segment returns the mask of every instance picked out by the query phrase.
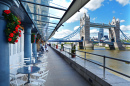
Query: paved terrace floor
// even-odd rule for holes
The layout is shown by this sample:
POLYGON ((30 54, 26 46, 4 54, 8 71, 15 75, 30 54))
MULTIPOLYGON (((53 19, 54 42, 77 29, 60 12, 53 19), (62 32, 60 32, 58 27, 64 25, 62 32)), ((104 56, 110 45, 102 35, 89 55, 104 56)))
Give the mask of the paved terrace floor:
POLYGON ((47 83, 46 81, 45 86, 92 86, 86 81, 85 80, 82 76, 81 76, 72 68, 67 64, 69 63, 66 63, 62 58, 61 59, 59 55, 56 54, 58 53, 55 53, 49 46, 49 51, 47 55, 48 55, 48 60, 47 58, 48 63, 47 70, 48 68, 49 72, 47 79, 47 83))

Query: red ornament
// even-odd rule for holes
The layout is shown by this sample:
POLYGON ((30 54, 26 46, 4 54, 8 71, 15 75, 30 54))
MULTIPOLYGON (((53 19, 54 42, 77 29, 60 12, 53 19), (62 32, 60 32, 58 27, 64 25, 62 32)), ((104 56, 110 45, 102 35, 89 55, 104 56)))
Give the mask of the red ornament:
POLYGON ((15 35, 12 33, 10 33, 9 37, 13 37, 15 35))
POLYGON ((12 42, 12 38, 8 38, 9 43, 11 40, 12 42))
POLYGON ((16 25, 15 30, 18 30, 18 27, 16 25))
POLYGON ((14 35, 16 32, 17 31, 13 31, 14 35))
POLYGON ((15 26, 19 28, 20 26, 19 25, 15 26))
POLYGON ((9 14, 12 12, 9 10, 4 10, 4 13, 9 14))
POLYGON ((19 40, 15 40, 16 44, 18 41, 19 40))
POLYGON ((18 31, 21 33, 21 30, 18 31))
POLYGON ((15 31, 18 33, 18 32, 17 28, 15 31))
POLYGON ((19 34, 19 37, 21 37, 21 34, 19 34))
POLYGON ((21 23, 21 21, 17 21, 19 22, 20 25, 21 23))

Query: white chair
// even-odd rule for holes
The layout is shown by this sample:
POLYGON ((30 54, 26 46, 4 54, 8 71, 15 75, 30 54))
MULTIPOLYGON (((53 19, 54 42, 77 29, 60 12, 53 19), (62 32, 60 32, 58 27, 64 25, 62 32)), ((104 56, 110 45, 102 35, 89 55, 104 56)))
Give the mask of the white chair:
POLYGON ((47 62, 43 64, 42 63, 37 65, 39 68, 40 66, 40 71, 38 73, 34 73, 31 75, 37 77, 41 76, 41 72, 42 73, 46 70, 47 64, 49 62, 47 62))
POLYGON ((37 78, 43 75, 45 70, 47 69, 41 69, 40 67, 40 71, 36 73, 30 74, 34 77, 37 78))
POLYGON ((31 79, 33 78, 30 79, 31 85, 35 85, 34 84, 36 85, 38 83, 39 84, 44 85, 44 84, 46 81, 49 70, 45 72, 42 74, 42 76, 37 79, 31 79), (36 82, 37 82, 37 83, 36 83, 36 82))
POLYGON ((17 74, 16 70, 15 72, 14 70, 13 73, 10 73, 10 84, 13 86, 17 85, 18 86, 22 85, 25 86, 23 85, 27 82, 25 81, 23 81, 23 76, 24 78, 25 74, 17 74))
POLYGON ((15 65, 11 65, 10 70, 10 75, 14 76, 14 78, 21 78, 25 76, 25 74, 18 74, 17 71, 18 68, 23 67, 19 64, 13 64, 15 65))
POLYGON ((13 86, 22 86, 20 85, 25 86, 23 85, 27 82, 20 79, 14 79, 10 81, 10 84, 13 86))
POLYGON ((17 69, 21 67, 21 65, 19 64, 13 64, 15 65, 11 65, 10 68, 10 76, 11 80, 14 79, 12 80, 20 78, 22 81, 23 77, 27 78, 26 75, 27 74, 19 74, 17 73, 17 69))
POLYGON ((24 61, 30 61, 30 57, 28 58, 24 58, 24 61))
POLYGON ((46 68, 48 63, 49 62, 45 62, 45 63, 38 64, 37 66, 41 68, 46 68))

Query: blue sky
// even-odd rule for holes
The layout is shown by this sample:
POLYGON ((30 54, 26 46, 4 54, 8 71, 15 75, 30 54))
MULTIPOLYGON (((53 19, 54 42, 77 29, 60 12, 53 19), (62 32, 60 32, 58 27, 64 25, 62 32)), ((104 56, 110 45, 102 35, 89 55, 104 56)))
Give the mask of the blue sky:
MULTIPOLYGON (((96 3, 95 0, 89 0, 91 1, 87 4, 81 9, 80 8, 80 12, 77 13, 71 18, 66 22, 62 25, 64 25, 64 28, 63 26, 59 28, 58 32, 56 32, 56 33, 53 37, 57 38, 61 38, 73 32, 75 27, 75 30, 80 24, 80 17, 82 17, 84 13, 85 13, 90 16, 90 22, 101 23, 103 23, 108 24, 110 20, 111 23, 113 17, 117 18, 115 19, 119 18, 120 22, 120 27, 123 32, 128 36, 130 36, 130 10, 129 12, 130 8, 130 0, 96 0, 96 3)), ((59 6, 60 5, 64 7, 68 7, 70 4, 72 0, 59 0, 59 6), (61 3, 64 2, 64 4, 61 3)), ((91 29, 90 33, 91 31, 91 37, 93 36, 97 37, 97 34, 99 30, 99 28, 89 28, 91 29)), ((106 28, 104 31, 104 34, 108 35, 108 31, 106 28)), ((58 4, 58 0, 54 0, 51 2, 58 4)), ((73 38, 77 39, 79 38, 79 34, 78 34, 73 38)), ((51 21, 55 22, 57 21, 53 20, 51 21)))

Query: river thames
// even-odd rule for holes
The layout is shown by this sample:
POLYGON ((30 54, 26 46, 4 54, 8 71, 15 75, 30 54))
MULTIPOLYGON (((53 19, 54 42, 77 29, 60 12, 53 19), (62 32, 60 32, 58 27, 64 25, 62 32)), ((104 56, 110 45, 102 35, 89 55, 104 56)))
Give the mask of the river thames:
MULTIPOLYGON (((94 47, 94 50, 88 50, 78 49, 78 46, 76 46, 76 49, 83 51, 90 52, 96 54, 103 55, 111 57, 125 60, 130 61, 130 50, 109 50, 104 48, 106 47, 94 47)), ((129 64, 122 62, 110 59, 107 59, 106 57, 106 67, 109 67, 122 73, 126 74, 130 76, 130 64, 129 64)), ((103 64, 103 58, 98 56, 87 54, 86 53, 86 58, 96 62, 100 64, 103 64)), ((130 81, 130 79, 127 78, 121 75, 111 71, 108 72, 110 72, 125 79, 130 81)), ((84 57, 85 57, 85 54, 81 52, 76 52, 76 54, 81 56, 84 57)), ((70 45, 66 45, 64 46, 70 48, 70 45)))

